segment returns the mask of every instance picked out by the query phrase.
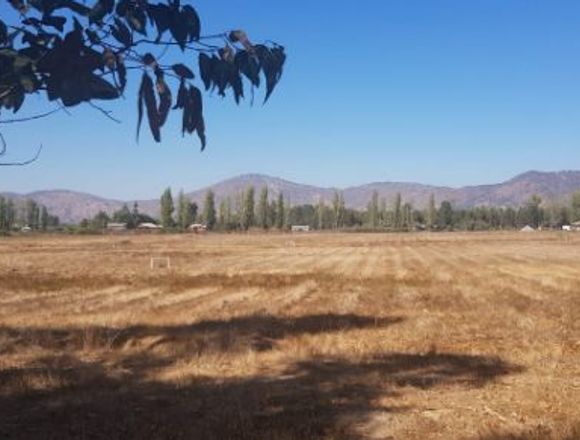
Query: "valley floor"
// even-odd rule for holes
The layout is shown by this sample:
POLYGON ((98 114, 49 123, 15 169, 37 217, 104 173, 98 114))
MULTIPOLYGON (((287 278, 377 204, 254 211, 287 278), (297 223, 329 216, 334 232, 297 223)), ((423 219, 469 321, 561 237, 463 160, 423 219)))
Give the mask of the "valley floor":
POLYGON ((466 439, 534 438, 577 439, 568 432, 580 419, 580 234, 544 233, 419 234, 181 235, 84 237, 40 236, 0 238, 0 438, 13 439, 466 439), (171 268, 150 267, 151 257, 170 257, 171 268), (528 433, 530 437, 502 437, 502 433, 528 433))

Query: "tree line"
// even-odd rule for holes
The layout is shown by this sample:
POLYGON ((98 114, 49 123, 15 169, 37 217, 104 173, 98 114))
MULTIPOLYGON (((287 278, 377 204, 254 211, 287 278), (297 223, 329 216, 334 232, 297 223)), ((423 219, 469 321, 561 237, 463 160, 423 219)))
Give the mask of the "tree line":
POLYGON ((125 223, 130 230, 145 222, 159 223, 165 230, 184 231, 194 223, 204 224, 209 230, 226 231, 246 231, 250 229, 275 230, 284 230, 293 225, 306 225, 315 230, 406 231, 422 230, 437 231, 475 231, 519 229, 527 225, 536 228, 557 228, 580 220, 580 192, 574 194, 569 203, 546 203, 538 196, 533 196, 518 208, 508 207, 480 206, 470 208, 457 208, 448 199, 438 203, 432 194, 425 208, 417 208, 398 193, 389 201, 374 191, 365 209, 346 208, 343 193, 336 191, 329 203, 322 199, 314 204, 291 205, 282 193, 271 195, 267 187, 262 187, 257 197, 255 187, 249 186, 245 190, 217 201, 214 192, 210 190, 206 193, 202 206, 191 200, 181 190, 175 200, 169 187, 160 196, 160 214, 158 220, 139 212, 137 203, 130 209, 125 205, 111 216, 101 212, 91 220, 84 220, 81 226, 97 230, 106 228, 110 221, 125 223))
POLYGON ((20 229, 24 227, 28 227, 32 230, 37 231, 46 231, 54 228, 58 226, 60 222, 58 216, 51 215, 48 210, 44 205, 38 203, 34 200, 28 198, 23 204, 17 204, 11 199, 0 196, 0 233, 8 233, 16 229, 20 229))

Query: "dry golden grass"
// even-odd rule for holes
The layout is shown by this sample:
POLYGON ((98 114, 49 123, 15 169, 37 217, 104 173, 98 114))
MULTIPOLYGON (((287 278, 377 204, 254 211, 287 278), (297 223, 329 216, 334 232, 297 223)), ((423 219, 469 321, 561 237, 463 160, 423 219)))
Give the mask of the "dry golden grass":
POLYGON ((580 401, 580 234, 439 234, 376 235, 362 234, 63 237, 0 238, 0 439, 409 439, 570 440, 579 439, 580 401), (172 269, 149 269, 150 257, 170 256, 172 269))

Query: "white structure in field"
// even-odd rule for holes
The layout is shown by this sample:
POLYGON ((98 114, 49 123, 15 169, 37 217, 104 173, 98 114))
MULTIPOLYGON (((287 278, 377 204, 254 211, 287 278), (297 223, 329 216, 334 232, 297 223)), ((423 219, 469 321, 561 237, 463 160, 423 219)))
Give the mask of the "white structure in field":
POLYGON ((137 229, 142 230, 158 230, 163 229, 162 226, 152 223, 147 222, 145 223, 140 223, 137 227, 137 229))
POLYGON ((292 225, 291 227, 291 231, 294 232, 309 232, 310 230, 310 229, 309 225, 292 225))
POLYGON ((520 229, 520 232, 535 232, 536 230, 532 227, 528 225, 527 225, 520 229))
POLYGON ((188 228, 189 231, 196 233, 205 233, 207 230, 207 226, 203 224, 191 224, 188 228))
POLYGON ((122 231, 127 230, 127 223, 113 222, 109 222, 111 223, 107 223, 107 230, 110 231, 122 231))

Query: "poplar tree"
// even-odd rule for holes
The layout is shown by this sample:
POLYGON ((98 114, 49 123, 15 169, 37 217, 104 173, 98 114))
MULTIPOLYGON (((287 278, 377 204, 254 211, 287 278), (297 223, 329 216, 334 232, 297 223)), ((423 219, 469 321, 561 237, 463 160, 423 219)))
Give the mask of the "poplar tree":
POLYGON ((401 206, 402 202, 400 193, 397 193, 395 197, 394 206, 394 225, 395 229, 400 229, 402 224, 402 217, 401 206))
POLYGON ((286 222, 286 213, 285 208, 284 197, 282 192, 280 192, 278 196, 277 202, 276 213, 276 227, 281 230, 283 229, 286 222))
POLYGON ((163 193, 160 200, 161 210, 161 223, 164 228, 168 229, 174 226, 173 214, 174 210, 174 206, 172 194, 170 188, 167 188, 163 193))
POLYGON ((249 186, 244 194, 243 203, 241 223, 242 230, 247 230, 254 225, 255 221, 254 207, 255 205, 254 197, 255 191, 253 186, 249 186))
POLYGON ((428 208, 427 213, 427 228, 432 231, 435 225, 437 213, 436 209, 435 198, 433 194, 431 194, 429 200, 428 208))
POLYGON ((261 190, 256 214, 257 216, 257 225, 263 229, 267 229, 270 225, 269 218, 268 189, 265 185, 261 190))
POLYGON ((209 230, 213 230, 216 224, 215 194, 210 189, 206 194, 204 205, 203 216, 206 226, 209 230))

